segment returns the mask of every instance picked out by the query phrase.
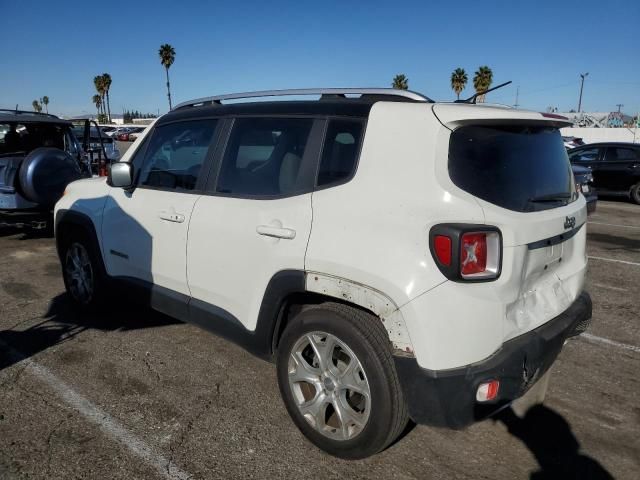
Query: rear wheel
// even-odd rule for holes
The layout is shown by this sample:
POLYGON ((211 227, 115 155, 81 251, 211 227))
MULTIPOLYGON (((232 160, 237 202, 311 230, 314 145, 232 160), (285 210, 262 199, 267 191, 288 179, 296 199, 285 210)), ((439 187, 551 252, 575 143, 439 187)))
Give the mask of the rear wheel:
POLYGON ((631 187, 630 193, 630 197, 633 202, 637 204, 640 204, 640 182, 631 187))
POLYGON ((280 390, 290 416, 305 436, 318 447, 335 456, 350 459, 364 458, 379 452, 397 438, 407 424, 408 414, 393 362, 387 334, 377 317, 341 304, 327 303, 305 309, 294 318, 286 328, 278 350, 277 367, 280 390))

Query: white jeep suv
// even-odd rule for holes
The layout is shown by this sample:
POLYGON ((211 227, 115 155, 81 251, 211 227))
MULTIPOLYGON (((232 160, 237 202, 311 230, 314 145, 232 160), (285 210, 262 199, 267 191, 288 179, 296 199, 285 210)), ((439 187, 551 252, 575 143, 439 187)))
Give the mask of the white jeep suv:
POLYGON ((293 421, 316 446, 342 458, 362 458, 384 449, 402 432, 409 419, 421 424, 460 428, 491 414, 525 394, 551 367, 566 339, 586 329, 591 316, 591 300, 583 290, 586 267, 586 203, 577 191, 559 128, 570 123, 557 115, 462 103, 435 103, 418 93, 385 89, 327 89, 260 92, 211 97, 181 104, 155 122, 111 170, 108 179, 90 179, 73 182, 55 208, 57 246, 69 295, 82 306, 94 306, 113 293, 113 284, 160 311, 226 337, 260 357, 275 361, 281 394, 293 421), (318 100, 227 103, 243 97, 319 94, 318 100))

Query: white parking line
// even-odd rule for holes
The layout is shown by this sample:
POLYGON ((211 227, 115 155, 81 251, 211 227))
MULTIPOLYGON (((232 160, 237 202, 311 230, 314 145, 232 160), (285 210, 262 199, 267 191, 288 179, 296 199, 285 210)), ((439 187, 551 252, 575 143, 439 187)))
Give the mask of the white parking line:
POLYGON ((580 335, 583 338, 587 340, 597 342, 623 349, 630 350, 637 353, 640 353, 640 347, 611 340, 609 339, 593 335, 585 332, 580 335))
POLYGON ((588 256, 589 260, 590 259, 613 262, 631 265, 638 266, 640 266, 640 263, 622 260, 608 258, 595 256, 588 256))
POLYGON ((0 340, 0 345, 14 362, 26 365, 25 370, 30 372, 40 380, 47 385, 69 405, 87 419, 97 425, 104 433, 125 446, 135 455, 154 468, 162 477, 172 480, 187 480, 193 477, 183 471, 165 457, 154 450, 142 440, 129 431, 116 420, 70 387, 46 368, 26 357, 12 347, 0 340))
POLYGON ((624 228, 640 229, 640 226, 636 226, 617 224, 612 224, 608 223, 598 222, 589 221, 588 224, 590 224, 608 226, 624 228))
POLYGON ((595 283, 591 284, 595 287, 613 290, 615 291, 626 292, 629 290, 625 288, 611 286, 602 284, 595 283))

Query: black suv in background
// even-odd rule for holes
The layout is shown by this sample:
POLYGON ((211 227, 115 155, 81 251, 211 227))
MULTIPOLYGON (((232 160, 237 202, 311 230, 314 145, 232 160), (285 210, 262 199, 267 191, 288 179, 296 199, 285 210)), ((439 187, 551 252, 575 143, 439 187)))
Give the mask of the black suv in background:
POLYGON ((581 146, 568 151, 569 157, 572 164, 589 168, 593 175, 593 185, 599 194, 621 194, 628 195, 634 203, 640 204, 640 144, 617 142, 595 143, 581 146))
POLYGON ((59 118, 53 115, 15 110, 0 110, 0 225, 28 225, 40 228, 48 224, 54 204, 61 197, 67 184, 80 178, 91 176, 84 166, 82 147, 74 135, 71 122, 59 118))

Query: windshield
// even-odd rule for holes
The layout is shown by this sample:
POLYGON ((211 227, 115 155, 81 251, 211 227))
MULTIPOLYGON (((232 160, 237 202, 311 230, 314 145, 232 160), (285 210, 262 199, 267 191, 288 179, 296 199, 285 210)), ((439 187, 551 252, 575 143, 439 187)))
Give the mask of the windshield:
POLYGON ((571 168, 561 135, 557 129, 546 127, 518 126, 466 126, 456 130, 451 134, 449 158, 449 171, 452 181, 460 188, 486 201, 507 209, 522 212, 538 211, 565 205, 577 198, 573 185, 571 168))

